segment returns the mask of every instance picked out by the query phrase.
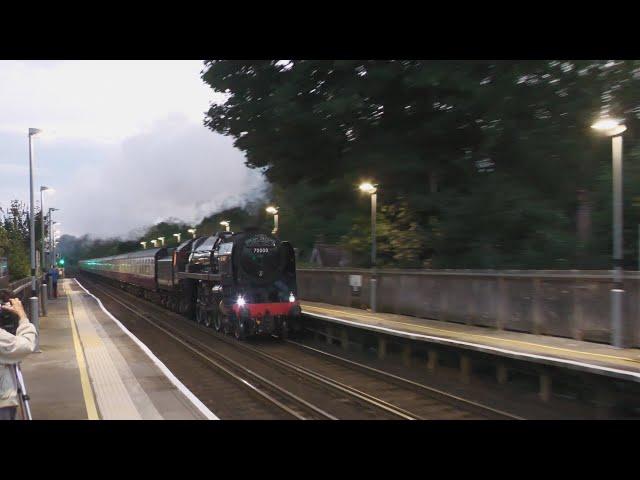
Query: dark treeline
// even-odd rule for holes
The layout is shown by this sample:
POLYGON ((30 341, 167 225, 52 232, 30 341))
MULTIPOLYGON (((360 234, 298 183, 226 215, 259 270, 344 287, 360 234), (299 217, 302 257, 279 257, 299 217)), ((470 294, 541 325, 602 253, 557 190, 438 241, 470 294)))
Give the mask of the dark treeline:
MULTIPOLYGON (((204 120, 208 129, 235 138, 235 145, 246 154, 246 165, 262 170, 271 186, 268 199, 213 214, 196 226, 200 235, 220 230, 219 220, 229 219, 235 231, 250 225, 271 229, 272 219, 263 209, 269 203, 280 207, 280 234, 294 243, 305 261, 313 244, 320 238, 352 250, 355 264, 367 265, 370 245, 369 199, 356 189, 361 180, 371 180, 378 184, 378 262, 387 266, 449 268, 609 268, 611 252, 611 142, 589 127, 602 114, 623 118, 628 128, 624 136, 624 250, 627 269, 637 266, 640 205, 640 148, 636 139, 640 108, 640 61, 227 61, 207 61, 201 77, 213 90, 227 94, 226 103, 212 106, 204 120)), ((133 241, 75 239, 74 256, 78 258, 119 253, 140 248, 138 241, 182 232, 185 239, 187 226, 177 220, 156 224, 133 241)))
MULTIPOLYGON (((69 265, 75 265, 79 259, 104 257, 138 250, 142 248, 139 242, 165 237, 165 246, 173 246, 177 245, 177 239, 173 236, 176 232, 181 234, 181 241, 191 237, 188 229, 195 227, 198 235, 210 235, 225 228, 219 225, 222 220, 230 221, 234 230, 241 230, 247 227, 253 227, 265 229, 271 229, 273 220, 269 218, 264 210, 265 206, 262 202, 249 202, 242 207, 233 207, 212 214, 193 226, 176 219, 170 219, 142 230, 142 232, 131 234, 135 238, 127 241, 117 237, 105 239, 96 239, 86 235, 78 238, 70 235, 62 235, 58 250, 65 258, 69 265)), ((147 243, 147 248, 152 248, 151 243, 147 243)))
POLYGON ((611 140, 597 135, 589 126, 603 113, 625 119, 628 130, 624 135, 625 221, 625 259, 627 267, 636 266, 640 209, 633 201, 640 193, 640 153, 636 139, 640 101, 640 61, 317 61, 206 61, 202 79, 217 92, 226 92, 227 102, 210 107, 205 123, 211 130, 234 137, 236 146, 246 154, 246 165, 263 170, 272 187, 272 201, 281 206, 282 234, 302 250, 308 249, 319 235, 351 248, 360 262, 366 265, 370 239, 368 200, 356 190, 360 181, 370 179, 379 184, 379 260, 386 265, 444 268, 609 268, 611 247, 611 140))

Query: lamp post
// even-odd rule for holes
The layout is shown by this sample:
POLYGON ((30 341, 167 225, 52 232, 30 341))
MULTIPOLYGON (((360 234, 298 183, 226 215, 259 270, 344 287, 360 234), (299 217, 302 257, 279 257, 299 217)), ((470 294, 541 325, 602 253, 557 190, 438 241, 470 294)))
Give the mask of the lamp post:
POLYGON ((46 186, 40 186, 41 204, 41 270, 46 270, 45 245, 45 218, 43 198, 43 192, 47 190, 52 190, 46 186))
POLYGON ((181 233, 174 233, 173 236, 176 237, 177 244, 180 244, 181 238, 181 233))
POLYGON ((623 332, 623 293, 624 295, 622 266, 623 260, 623 240, 622 236, 623 222, 623 210, 622 197, 623 193, 622 176, 622 133, 626 131, 626 127, 621 120, 606 117, 600 119, 593 124, 592 128, 612 138, 613 210, 613 287, 611 291, 611 324, 613 345, 617 348, 622 348, 624 343, 623 332))
MULTIPOLYGON (((28 128, 29 157, 30 198, 30 248, 31 284, 31 295, 29 303, 31 319, 39 334, 39 301, 38 297, 36 277, 35 239, 34 199, 33 164, 33 146, 32 137, 40 133, 40 130, 35 128, 28 128)), ((35 352, 40 352, 39 343, 39 335, 36 338, 35 352)))
POLYGON ((155 240, 150 240, 154 247, 157 247, 157 240, 153 239, 155 240))
POLYGON ((274 230, 273 228, 272 234, 277 235, 278 231, 279 210, 277 207, 271 206, 266 207, 266 211, 274 216, 274 230))
POLYGON ((158 239, 161 243, 161 246, 164 246, 164 243, 165 237, 158 237, 158 239))
POLYGON ((50 260, 49 264, 54 262, 52 261, 55 257, 53 256, 54 252, 53 235, 53 225, 59 223, 57 222, 53 222, 52 219, 52 212, 55 211, 60 210, 52 207, 48 209, 49 232, 49 242, 50 260))
POLYGON ((145 241, 140 241, 142 242, 138 242, 143 246, 143 249, 146 249, 147 242, 145 241))
POLYGON ((362 192, 370 195, 371 199, 371 259, 372 272, 370 280, 370 305, 372 313, 376 311, 376 289, 377 285, 376 272, 376 220, 377 198, 377 186, 369 182, 364 182, 358 187, 362 192))
POLYGON ((191 233, 194 239, 196 238, 196 229, 194 228, 188 229, 188 232, 191 233))
MULTIPOLYGON (((30 187, 30 251, 31 271, 32 283, 31 281, 32 297, 36 297, 36 303, 37 301, 36 278, 35 240, 35 230, 34 207, 33 157, 33 144, 32 137, 41 132, 41 130, 34 128, 28 128, 29 152, 29 165, 30 187)), ((36 304, 36 310, 37 308, 37 302, 36 304)))
MULTIPOLYGON (((60 237, 60 232, 56 230, 54 230, 53 235, 53 242, 54 248, 53 246, 54 258, 53 263, 57 268, 58 264, 56 250, 57 247, 59 243, 58 241, 60 237)), ((54 224, 61 225, 57 222, 54 222, 54 224)))
MULTIPOLYGON (((56 261, 55 248, 57 244, 55 236, 54 225, 59 225, 59 222, 54 222, 51 218, 51 213, 50 215, 50 232, 49 230, 50 238, 50 246, 51 256, 50 263, 55 265, 56 261)), ((54 211, 59 209, 54 208, 49 211, 54 211)))
POLYGON ((229 232, 230 230, 230 221, 226 220, 220 222, 220 225, 224 226, 226 231, 229 232))

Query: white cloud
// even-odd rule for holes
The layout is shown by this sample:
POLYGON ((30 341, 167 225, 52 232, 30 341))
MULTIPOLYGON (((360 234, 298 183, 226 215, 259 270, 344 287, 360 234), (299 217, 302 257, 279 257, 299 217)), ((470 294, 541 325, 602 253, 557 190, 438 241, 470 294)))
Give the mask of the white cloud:
POLYGON ((126 233, 142 225, 148 225, 171 217, 194 223, 213 211, 229 204, 242 204, 246 198, 258 196, 264 187, 263 175, 243 166, 244 157, 232 144, 232 138, 216 135, 200 126, 192 124, 184 117, 174 115, 155 124, 150 131, 127 139, 120 150, 100 165, 86 165, 78 169, 71 180, 71 186, 56 195, 56 203, 65 211, 65 231, 76 232, 83 226, 96 235, 109 235, 126 233))
POLYGON ((164 116, 169 112, 182 112, 193 122, 201 123, 203 115, 211 101, 219 101, 223 96, 217 95, 200 80, 199 73, 203 67, 200 61, 102 61, 72 61, 50 62, 32 61, 28 62, 0 61, 0 131, 11 132, 25 132, 28 127, 42 128, 44 138, 89 138, 105 142, 120 141, 129 136, 149 129, 153 121, 164 116))
POLYGON ((211 102, 221 102, 224 96, 215 94, 199 77, 204 65, 199 61, 0 61, 0 205, 6 205, 13 198, 28 200, 28 166, 27 131, 29 127, 41 128, 44 132, 35 139, 35 178, 37 197, 39 202, 39 185, 46 184, 58 190, 45 198, 45 205, 61 208, 58 217, 64 224, 63 233, 103 235, 125 234, 134 228, 170 217, 197 221, 217 208, 240 202, 245 194, 256 195, 264 186, 261 174, 245 167, 242 153, 233 147, 231 139, 213 133, 201 124, 211 102))

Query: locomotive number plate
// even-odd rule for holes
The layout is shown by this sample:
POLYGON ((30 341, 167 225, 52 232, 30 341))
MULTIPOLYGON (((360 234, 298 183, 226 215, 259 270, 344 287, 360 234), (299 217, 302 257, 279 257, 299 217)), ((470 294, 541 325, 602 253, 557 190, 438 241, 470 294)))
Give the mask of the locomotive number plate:
POLYGON ((258 248, 253 248, 253 252, 254 254, 269 253, 269 248, 257 247, 258 248))

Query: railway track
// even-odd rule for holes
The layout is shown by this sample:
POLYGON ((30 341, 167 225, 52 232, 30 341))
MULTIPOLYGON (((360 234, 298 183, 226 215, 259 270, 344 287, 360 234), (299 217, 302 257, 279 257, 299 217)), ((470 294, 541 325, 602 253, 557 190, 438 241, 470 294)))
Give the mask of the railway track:
POLYGON ((290 392, 254 371, 217 352, 210 346, 198 339, 179 330, 165 321, 157 319, 152 319, 138 308, 132 307, 130 302, 124 302, 118 298, 104 286, 92 281, 83 279, 92 292, 102 300, 107 299, 119 305, 133 315, 145 321, 149 325, 160 331, 174 342, 202 360, 213 370, 218 374, 224 376, 261 401, 285 414, 280 418, 301 419, 335 419, 332 415, 290 392))
POLYGON ((404 378, 292 341, 285 342, 271 341, 240 342, 191 321, 162 307, 111 286, 82 276, 82 280, 99 297, 126 310, 129 314, 141 319, 208 363, 212 368, 243 386, 262 401, 276 407, 289 418, 306 419, 515 419, 520 417, 470 401, 404 378))

